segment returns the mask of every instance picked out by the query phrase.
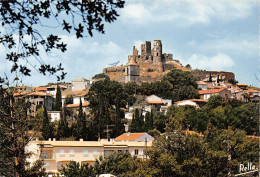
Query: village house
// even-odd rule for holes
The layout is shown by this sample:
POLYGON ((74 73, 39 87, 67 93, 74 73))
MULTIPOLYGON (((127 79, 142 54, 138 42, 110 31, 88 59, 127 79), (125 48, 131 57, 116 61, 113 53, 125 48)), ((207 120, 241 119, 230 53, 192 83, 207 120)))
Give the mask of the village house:
POLYGON ((220 95, 223 99, 227 99, 226 100, 231 98, 232 96, 231 91, 226 88, 220 88, 222 89, 216 89, 204 90, 200 90, 199 89, 200 99, 207 100, 212 96, 215 95, 220 95))
POLYGON ((51 111, 53 107, 54 99, 50 94, 42 92, 34 92, 29 94, 28 94, 23 97, 25 97, 25 101, 29 101, 31 103, 31 107, 29 111, 29 114, 35 117, 36 113, 37 106, 43 106, 45 107, 47 111, 51 111))
POLYGON ((172 105, 172 100, 170 99, 163 99, 155 95, 150 95, 152 96, 148 96, 146 99, 146 103, 144 111, 145 110, 147 112, 151 112, 153 110, 157 111, 161 111, 162 110, 161 108, 162 106, 166 106, 168 107, 172 105))
POLYGON ((139 134, 137 133, 134 134, 130 133, 129 136, 125 135, 120 136, 115 139, 105 140, 107 139, 102 139, 99 141, 83 141, 82 139, 78 141, 56 141, 55 139, 47 141, 42 141, 36 140, 29 143, 26 150, 32 152, 32 156, 28 160, 31 164, 39 159, 44 159, 44 167, 47 173, 51 174, 58 174, 58 170, 62 165, 66 165, 68 162, 73 161, 79 162, 81 164, 87 164, 93 165, 96 159, 100 156, 107 156, 114 152, 128 152, 134 157, 142 159, 146 159, 145 151, 152 146, 153 138, 144 133, 139 134))
POLYGON ((63 105, 64 105, 66 97, 67 97, 71 96, 72 98, 72 104, 70 104, 66 105, 66 108, 72 109, 74 113, 77 113, 78 109, 80 105, 80 101, 81 99, 82 107, 84 112, 88 113, 89 109, 88 110, 89 103, 86 98, 85 96, 88 94, 88 90, 78 90, 74 91, 66 92, 62 93, 62 101, 63 105))
MULTIPOLYGON (((52 85, 48 87, 47 88, 46 92, 54 96, 56 96, 57 89, 57 85, 52 85)), ((61 92, 62 92, 67 89, 67 86, 61 85, 59 85, 61 92)))
POLYGON ((76 79, 72 80, 72 91, 80 90, 89 89, 91 85, 91 80, 83 78, 81 79, 76 79))
POLYGON ((52 122, 57 121, 59 121, 61 116, 61 111, 47 111, 48 115, 51 119, 52 122))
POLYGON ((198 89, 205 90, 209 89, 207 87, 207 83, 203 81, 198 81, 196 82, 198 86, 198 89))

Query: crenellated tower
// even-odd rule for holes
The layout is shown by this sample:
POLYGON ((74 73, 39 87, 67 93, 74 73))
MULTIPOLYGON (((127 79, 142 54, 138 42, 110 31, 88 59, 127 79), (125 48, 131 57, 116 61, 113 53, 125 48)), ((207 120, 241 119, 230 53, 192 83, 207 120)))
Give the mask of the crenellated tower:
POLYGON ((161 40, 154 40, 153 47, 153 52, 152 50, 153 56, 153 64, 157 64, 162 62, 162 45, 161 40))

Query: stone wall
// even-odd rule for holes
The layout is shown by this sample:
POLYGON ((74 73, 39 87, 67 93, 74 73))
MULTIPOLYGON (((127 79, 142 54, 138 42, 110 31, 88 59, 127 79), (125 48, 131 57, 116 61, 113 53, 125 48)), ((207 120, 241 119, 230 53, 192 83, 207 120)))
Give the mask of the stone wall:
POLYGON ((124 70, 125 66, 111 66, 113 67, 108 67, 103 69, 103 73, 118 72, 124 72, 124 70))
POLYGON ((225 75, 225 80, 227 81, 232 79, 235 80, 235 74, 231 72, 217 71, 208 71, 198 70, 194 70, 190 72, 192 73, 192 75, 200 79, 201 80, 205 78, 205 77, 211 73, 212 75, 216 75, 220 74, 225 75))

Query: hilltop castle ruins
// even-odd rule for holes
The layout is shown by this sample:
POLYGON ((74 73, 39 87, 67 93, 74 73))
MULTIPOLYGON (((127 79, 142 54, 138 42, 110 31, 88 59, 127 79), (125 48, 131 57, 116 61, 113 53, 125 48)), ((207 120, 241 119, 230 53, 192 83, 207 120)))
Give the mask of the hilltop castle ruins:
POLYGON ((141 53, 139 56, 139 52, 134 45, 133 48, 133 54, 128 56, 128 63, 124 66, 115 66, 104 68, 103 73, 113 77, 113 74, 119 76, 119 77, 113 79, 122 82, 145 82, 143 81, 149 82, 159 80, 163 77, 165 71, 173 69, 175 65, 182 65, 178 61, 174 61, 171 54, 167 54, 162 52, 162 44, 160 40, 154 40, 153 44, 153 48, 151 48, 151 42, 147 41, 143 44, 141 44, 141 53))
POLYGON ((191 70, 191 69, 183 67, 181 63, 178 60, 174 59, 172 54, 163 53, 163 49, 161 40, 154 40, 152 49, 151 42, 147 41, 139 47, 142 49, 140 55, 137 48, 133 45, 133 54, 128 56, 128 61, 126 65, 108 67, 103 69, 103 73, 109 76, 113 80, 121 82, 135 82, 139 83, 144 82, 152 82, 162 80, 164 76, 174 68, 180 69, 185 71, 189 71, 196 77, 200 79, 205 78, 209 73, 216 74, 221 74, 225 76, 226 80, 234 79, 235 77, 232 72, 214 71, 191 70))

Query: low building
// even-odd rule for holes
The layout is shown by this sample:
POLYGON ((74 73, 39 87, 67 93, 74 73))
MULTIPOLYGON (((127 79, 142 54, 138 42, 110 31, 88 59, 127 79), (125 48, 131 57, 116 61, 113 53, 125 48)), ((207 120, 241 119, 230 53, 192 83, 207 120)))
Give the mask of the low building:
POLYGON ((133 133, 127 132, 129 133, 125 133, 121 135, 116 138, 115 139, 116 142, 125 142, 123 141, 132 142, 143 142, 148 141, 146 142, 152 141, 155 139, 150 135, 146 133, 133 133))
POLYGON ((207 90, 207 83, 203 81, 198 81, 196 82, 197 84, 199 89, 203 90, 207 90))
POLYGON ((167 107, 171 106, 172 102, 170 99, 163 99, 155 95, 151 95, 146 98, 145 112, 151 112, 153 110, 160 111, 162 110, 161 107, 164 106, 162 109, 168 111, 164 108, 169 108, 167 107))
MULTIPOLYGON (((47 88, 46 92, 54 96, 56 96, 57 89, 57 85, 52 85, 48 87, 47 88)), ((65 91, 67 88, 67 86, 61 85, 59 85, 61 92, 65 91)))
POLYGON ((52 122, 57 121, 59 121, 61 116, 61 111, 47 111, 48 115, 51 119, 52 122))
MULTIPOLYGON (((93 165, 96 159, 100 156, 107 156, 114 152, 129 152, 133 156, 137 158, 144 159, 146 158, 145 151, 152 146, 152 141, 116 141, 112 139, 110 141, 102 139, 101 141, 82 141, 84 140, 76 141, 57 141, 54 139, 53 141, 49 140, 50 141, 41 141, 37 140, 35 141, 31 141, 28 145, 26 149, 28 152, 32 152, 32 156, 28 160, 30 164, 34 163, 37 159, 43 159, 45 164, 44 167, 47 173, 57 174, 59 169, 62 165, 66 165, 68 162, 73 161, 79 162, 81 164, 88 164, 93 165)), ((132 137, 132 135, 129 136, 132 137)))
POLYGON ((90 80, 83 78, 81 79, 76 79, 72 80, 72 91, 87 89, 89 89, 91 85, 91 80, 90 80))
POLYGON ((215 95, 220 95, 223 99, 227 99, 226 100, 231 98, 232 96, 231 91, 226 88, 220 88, 222 89, 216 89, 204 90, 200 90, 199 89, 200 99, 207 100, 212 96, 215 95))
POLYGON ((26 101, 29 101, 31 103, 31 107, 29 111, 29 114, 33 116, 35 116, 36 112, 36 108, 39 106, 43 106, 45 107, 47 111, 51 111, 53 107, 54 102, 54 98, 50 94, 42 92, 34 92, 24 96, 26 101))
MULTIPOLYGON (((78 114, 78 112, 80 104, 69 104, 65 106, 67 107, 65 108, 67 108, 72 110, 74 114, 78 114)), ((89 109, 88 105, 89 107, 89 102, 85 102, 87 103, 82 103, 82 106, 83 112, 88 113, 89 113, 89 109)))

